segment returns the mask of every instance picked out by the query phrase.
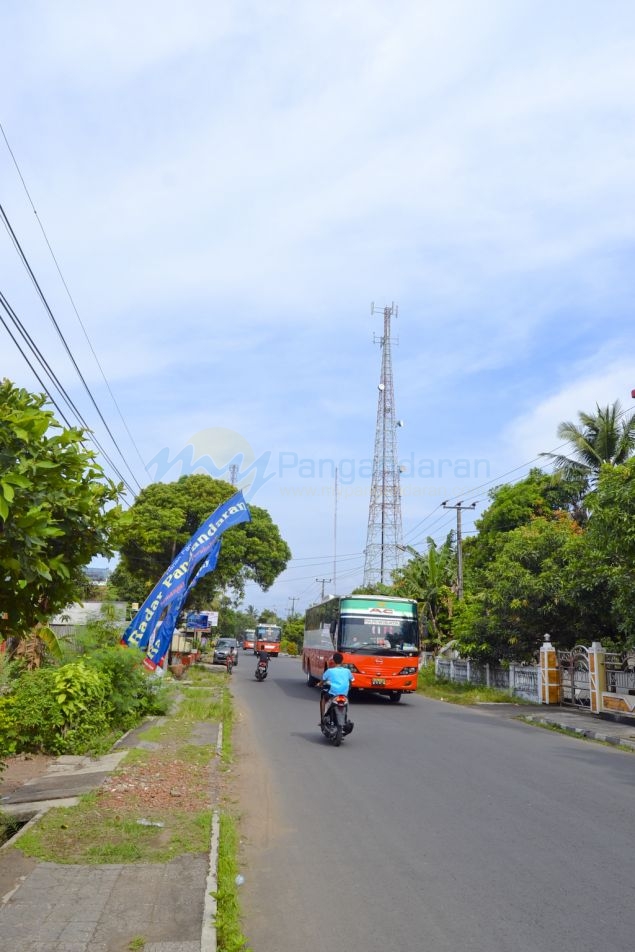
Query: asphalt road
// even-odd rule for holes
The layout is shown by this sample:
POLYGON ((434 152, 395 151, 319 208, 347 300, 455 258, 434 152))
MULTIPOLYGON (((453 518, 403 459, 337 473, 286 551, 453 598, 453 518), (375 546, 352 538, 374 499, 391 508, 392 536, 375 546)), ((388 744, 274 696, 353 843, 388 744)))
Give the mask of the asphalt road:
POLYGON ((635 931, 632 890, 635 879, 635 756, 480 711, 410 695, 397 705, 370 696, 350 705, 355 728, 338 749, 327 744, 318 728, 318 691, 305 685, 299 661, 285 658, 271 659, 269 677, 263 684, 254 681, 255 658, 245 655, 234 672, 232 687, 239 712, 236 740, 246 841, 242 900, 246 933, 255 952, 323 952, 338 945, 350 952, 469 952, 610 952, 632 947, 635 931))

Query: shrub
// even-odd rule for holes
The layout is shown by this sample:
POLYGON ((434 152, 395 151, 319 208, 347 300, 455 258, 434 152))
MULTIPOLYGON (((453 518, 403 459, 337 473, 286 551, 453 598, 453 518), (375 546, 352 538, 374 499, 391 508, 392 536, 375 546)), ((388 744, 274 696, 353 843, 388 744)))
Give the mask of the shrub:
POLYGON ((55 695, 55 678, 56 672, 52 669, 43 668, 30 672, 24 672, 13 684, 13 693, 0 699, 0 735, 3 754, 26 752, 49 752, 55 750, 55 740, 64 723, 64 717, 55 695))
POLYGON ((110 720, 111 726, 118 729, 127 730, 134 726, 141 718, 149 714, 165 714, 167 709, 167 699, 163 685, 155 678, 151 678, 144 669, 142 663, 143 655, 141 651, 117 645, 96 650, 84 659, 86 664, 103 674, 110 682, 110 720))
POLYGON ((280 648, 281 652, 287 653, 288 655, 295 656, 298 654, 298 648, 295 642, 290 640, 283 639, 280 644, 280 648))

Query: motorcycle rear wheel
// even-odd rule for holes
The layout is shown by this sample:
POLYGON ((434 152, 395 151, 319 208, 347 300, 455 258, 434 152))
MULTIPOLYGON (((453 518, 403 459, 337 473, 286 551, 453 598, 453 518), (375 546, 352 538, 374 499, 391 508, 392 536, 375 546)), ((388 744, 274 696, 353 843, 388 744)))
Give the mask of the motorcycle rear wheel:
POLYGON ((341 744, 343 736, 343 729, 341 725, 332 721, 329 726, 329 732, 328 739, 333 746, 339 747, 341 744))

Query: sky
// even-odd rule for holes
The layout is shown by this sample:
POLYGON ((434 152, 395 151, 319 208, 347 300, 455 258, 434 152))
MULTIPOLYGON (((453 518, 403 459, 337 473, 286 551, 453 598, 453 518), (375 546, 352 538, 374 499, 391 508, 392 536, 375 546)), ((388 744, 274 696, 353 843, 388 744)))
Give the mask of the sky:
MULTIPOLYGON (((279 612, 301 611, 324 591, 345 592, 362 583, 380 368, 381 308, 394 304, 392 355, 400 462, 404 543, 420 551, 456 526, 456 514, 440 503, 477 502, 463 518, 464 533, 470 534, 493 486, 520 478, 558 446, 557 423, 617 400, 632 408, 635 276, 635 6, 628 1, 414 0, 163 2, 7 2, 0 7, 4 51, 0 67, 0 203, 115 442, 94 407, 5 227, 0 230, 0 289, 51 364, 109 457, 135 491, 156 479, 174 480, 203 458, 220 473, 235 459, 247 500, 268 510, 292 549, 293 561, 268 593, 249 585, 244 602, 279 612)), ((0 374, 31 390, 43 389, 1 325, 0 374)))

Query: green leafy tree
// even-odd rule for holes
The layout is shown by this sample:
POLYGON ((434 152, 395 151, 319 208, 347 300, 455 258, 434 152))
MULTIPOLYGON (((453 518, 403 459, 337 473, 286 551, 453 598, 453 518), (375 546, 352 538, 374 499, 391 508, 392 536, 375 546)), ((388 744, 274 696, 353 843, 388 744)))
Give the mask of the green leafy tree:
POLYGON ((610 608, 603 580, 588 562, 588 551, 584 531, 569 514, 562 511, 554 517, 537 517, 505 534, 491 561, 481 572, 479 587, 472 590, 457 608, 453 623, 453 634, 463 655, 484 660, 532 660, 547 631, 559 647, 567 648, 579 641, 587 641, 611 633, 610 608))
MULTIPOLYGON (((121 560, 120 565, 110 578, 121 597, 130 593, 135 582, 138 602, 142 602, 178 552, 211 513, 234 494, 235 488, 227 483, 203 474, 186 475, 171 483, 154 483, 142 491, 121 521, 116 538, 121 560), (125 580, 127 587, 119 587, 120 580, 125 580)), ((221 552, 216 569, 200 581, 192 591, 187 604, 210 604, 216 593, 229 588, 241 597, 246 583, 252 581, 266 591, 285 568, 291 556, 290 550, 267 511, 250 504, 251 521, 233 527, 223 534, 221 552)))
POLYGON ((567 511, 574 515, 579 495, 579 486, 576 480, 558 479, 534 467, 525 478, 514 484, 504 484, 489 491, 491 503, 476 522, 477 536, 464 540, 464 563, 466 592, 478 584, 478 572, 490 563, 505 540, 506 534, 518 527, 528 525, 535 517, 555 518, 559 512, 567 511))
POLYGON ((45 409, 46 398, 15 387, 9 380, 0 382, 0 568, 3 580, 0 589, 0 636, 18 639, 35 626, 80 597, 84 580, 83 569, 95 555, 111 555, 110 534, 118 516, 118 510, 112 507, 122 489, 106 478, 93 453, 86 448, 84 430, 62 428, 49 410, 45 409))
POLYGON ((597 404, 595 413, 579 412, 580 425, 567 421, 560 423, 557 431, 558 437, 569 444, 571 456, 549 453, 540 454, 553 460, 557 470, 563 473, 566 478, 581 479, 588 485, 594 485, 597 479, 603 464, 620 465, 632 456, 635 449, 635 413, 624 417, 619 400, 602 408, 597 404))
POLYGON ((602 572, 612 596, 612 607, 619 637, 615 648, 629 648, 635 645, 635 602, 633 595, 635 588, 635 459, 630 459, 625 464, 617 466, 606 465, 601 468, 595 490, 587 498, 591 515, 588 526, 588 544, 591 558, 597 573, 602 572))
POLYGON ((261 611, 258 617, 257 623, 264 624, 268 624, 280 626, 283 624, 282 620, 273 609, 266 609, 261 611))
POLYGON ((302 648, 304 636, 304 620, 302 616, 294 615, 286 620, 282 626, 282 637, 284 641, 293 643, 298 651, 302 648))
POLYGON ((418 600, 420 620, 426 627, 426 641, 435 646, 445 643, 451 636, 451 622, 453 607, 456 597, 457 565, 453 531, 451 531, 442 545, 438 546, 432 538, 427 539, 427 550, 423 555, 412 549, 413 558, 405 565, 393 572, 393 593, 402 597, 412 598, 418 600))

